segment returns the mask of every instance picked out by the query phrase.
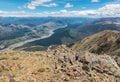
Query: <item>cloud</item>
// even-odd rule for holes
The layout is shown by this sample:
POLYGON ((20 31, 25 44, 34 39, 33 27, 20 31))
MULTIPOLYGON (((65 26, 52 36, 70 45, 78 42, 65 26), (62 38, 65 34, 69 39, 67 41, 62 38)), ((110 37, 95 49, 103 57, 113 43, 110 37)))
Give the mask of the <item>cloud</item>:
POLYGON ((91 0, 91 2, 99 2, 99 0, 91 0))
POLYGON ((60 10, 61 13, 67 13, 67 10, 60 10))
POLYGON ((55 7, 59 5, 57 4, 52 2, 52 0, 32 0, 32 1, 24 5, 26 9, 27 8, 32 9, 32 10, 36 9, 37 6, 41 6, 50 7, 55 7))
POLYGON ((12 12, 0 11, 0 16, 7 17, 11 16, 14 17, 45 17, 49 16, 58 17, 120 17, 120 4, 106 4, 106 5, 102 7, 95 10, 88 10, 74 11, 68 11, 64 9, 65 10, 62 10, 54 12, 46 12, 32 13, 23 11, 19 12, 12 12))
POLYGON ((59 5, 55 3, 51 3, 49 4, 44 4, 41 6, 50 7, 55 7, 59 5))
POLYGON ((69 8, 73 7, 73 5, 69 3, 68 2, 65 6, 65 8, 69 8))
POLYGON ((14 12, 1 11, 0 12, 0 16, 5 17, 35 17, 35 16, 40 14, 35 13, 31 13, 23 11, 18 12, 12 11, 14 12))
POLYGON ((120 16, 120 4, 108 4, 103 7, 98 9, 96 13, 100 16, 120 16))

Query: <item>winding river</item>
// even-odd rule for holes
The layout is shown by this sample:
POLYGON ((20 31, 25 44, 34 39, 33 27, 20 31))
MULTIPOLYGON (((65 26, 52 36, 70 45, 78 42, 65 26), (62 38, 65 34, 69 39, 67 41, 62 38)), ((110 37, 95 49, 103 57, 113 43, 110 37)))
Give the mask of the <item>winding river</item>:
MULTIPOLYGON (((28 43, 33 42, 37 40, 39 40, 47 38, 53 35, 55 30, 60 29, 58 28, 56 29, 51 29, 48 33, 48 35, 40 37, 41 38, 34 38, 24 41, 19 42, 11 45, 6 48, 5 48, 2 50, 0 51, 8 50, 12 50, 18 47, 20 47, 28 43)), ((60 28, 64 28, 68 26, 69 25, 63 25, 65 26, 61 26, 60 28)))

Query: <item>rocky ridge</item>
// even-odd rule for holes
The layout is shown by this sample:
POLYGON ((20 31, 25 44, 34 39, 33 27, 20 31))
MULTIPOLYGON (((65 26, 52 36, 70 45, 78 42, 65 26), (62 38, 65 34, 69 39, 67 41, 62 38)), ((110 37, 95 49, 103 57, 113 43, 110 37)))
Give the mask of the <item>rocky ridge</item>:
POLYGON ((103 55, 99 55, 87 52, 82 51, 76 52, 68 48, 64 45, 62 45, 53 50, 49 50, 41 52, 33 52, 15 51, 10 50, 8 51, 0 52, 0 82, 120 82, 120 58, 117 56, 110 56, 105 54, 103 55))
POLYGON ((120 31, 110 30, 106 30, 101 32, 100 32, 91 36, 89 36, 80 41, 79 41, 73 45, 73 49, 78 51, 81 50, 88 51, 93 53, 102 54, 106 53, 107 54, 116 55, 120 55, 120 31))
MULTIPOLYGON (((104 54, 99 55, 96 53, 92 53, 87 51, 79 50, 78 47, 80 47, 79 44, 77 48, 76 44, 75 43, 76 49, 76 51, 74 47, 70 48, 64 45, 61 45, 59 46, 54 49, 49 49, 46 51, 31 52, 19 51, 8 50, 0 52, 0 82, 120 82, 120 57, 117 55, 104 54)), ((117 31, 113 31, 112 35, 115 32, 117 31)))

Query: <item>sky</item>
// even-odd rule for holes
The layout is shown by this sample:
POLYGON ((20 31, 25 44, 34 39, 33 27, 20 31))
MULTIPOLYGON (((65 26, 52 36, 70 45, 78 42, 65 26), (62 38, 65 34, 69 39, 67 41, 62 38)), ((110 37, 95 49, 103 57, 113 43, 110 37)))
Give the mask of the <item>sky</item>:
POLYGON ((0 16, 5 17, 45 17, 49 16, 58 17, 120 17, 120 0, 0 0, 0 16))

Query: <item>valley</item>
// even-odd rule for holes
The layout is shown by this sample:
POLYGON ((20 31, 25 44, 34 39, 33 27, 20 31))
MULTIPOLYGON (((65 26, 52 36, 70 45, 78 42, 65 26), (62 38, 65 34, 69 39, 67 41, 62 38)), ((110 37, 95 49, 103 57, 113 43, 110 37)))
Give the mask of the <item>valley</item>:
POLYGON ((0 0, 0 82, 120 82, 120 0, 0 0))
MULTIPOLYGON (((85 18, 48 18, 14 18, 14 21, 8 21, 12 18, 6 18, 4 19, 4 23, 0 22, 1 23, 0 32, 0 50, 7 50, 11 49, 24 50, 35 50, 36 52, 36 48, 38 48, 37 51, 46 49, 50 46, 54 46, 53 47, 58 45, 65 44, 69 46, 70 45, 77 41, 82 39, 93 34, 97 33, 101 31, 108 30, 120 30, 120 26, 119 22, 120 18, 103 18, 99 19, 85 18), (1 36, 6 35, 3 37, 1 36), (73 19, 74 21, 74 22, 72 21, 73 19), (90 20, 92 21, 89 21, 90 20)), ((2 20, 3 21, 2 17, 0 20, 2 20)))
MULTIPOLYGON (((24 19, 26 18, 19 18, 25 21, 23 22, 20 21, 18 24, 14 24, 18 22, 6 22, 10 24, 3 24, 2 22, 0 29, 0 36, 4 36, 0 38, 0 82, 55 82, 85 82, 83 81, 90 82, 119 82, 120 80, 120 25, 120 18, 101 18, 96 19, 80 18, 39 18, 39 23, 37 24, 31 24, 33 22, 31 18, 24 19), (40 23, 40 19, 44 19, 45 21, 40 23), (30 20, 29 22, 28 24, 28 20, 30 20)), ((18 21, 17 17, 15 20, 18 21)), ((37 21, 38 19, 33 19, 37 21)))
POLYGON ((120 80, 120 46, 119 48, 120 42, 119 44, 120 36, 120 31, 114 31, 116 30, 110 31, 112 30, 106 30, 108 31, 103 31, 96 34, 83 39, 82 41, 79 41, 75 43, 70 47, 68 47, 65 45, 60 45, 53 49, 50 49, 42 51, 29 51, 31 52, 20 50, 10 50, 0 51, 0 81, 3 82, 10 82, 12 81, 17 82, 15 81, 26 82, 30 81, 37 82, 84 82, 84 81, 89 82, 119 82, 120 80), (108 48, 108 46, 100 47, 102 46, 107 44, 110 45, 107 43, 113 43, 109 46, 111 46, 111 49, 108 48), (112 52, 114 52, 119 51, 118 54, 112 52), (96 51, 100 51, 102 53, 100 53, 96 51), (97 44, 100 44, 100 46, 99 45, 97 46, 97 44), (93 50, 92 52, 90 51, 93 50), (107 41, 106 39, 107 37, 107 41))
POLYGON ((22 46, 28 43, 28 44, 32 42, 47 38, 53 35, 55 31, 55 30, 59 29, 63 29, 67 27, 68 27, 68 25, 72 24, 76 23, 75 24, 79 22, 79 24, 83 24, 81 23, 88 20, 87 18, 58 18, 60 19, 54 18, 8 18, 2 19, 1 17, 0 21, 4 21, 5 22, 0 22, 1 23, 0 32, 0 50, 16 49, 17 47, 17 49, 22 46), (14 19, 15 20, 9 21, 10 19, 14 19), (74 22, 73 22, 70 20, 74 20, 74 22), (5 35, 4 37, 2 36, 5 35))
MULTIPOLYGON (((28 43, 33 42, 37 40, 38 40, 50 37, 51 36, 54 34, 54 31, 56 28, 55 29, 51 30, 53 29, 47 30, 47 34, 45 35, 43 35, 39 38, 34 38, 27 40, 16 43, 9 46, 8 47, 3 49, 4 50, 9 50, 14 49, 18 47, 20 47, 28 43)), ((64 28, 68 26, 66 25, 62 26, 59 27, 58 25, 59 28, 64 28)))
POLYGON ((120 18, 105 18, 103 19, 94 19, 93 21, 89 22, 87 21, 82 24, 78 24, 74 23, 75 24, 70 24, 65 28, 61 28, 55 31, 55 33, 51 36, 47 38, 39 40, 34 41, 26 44, 20 47, 21 48, 25 48, 22 50, 35 50, 36 47, 34 46, 42 46, 44 50, 44 47, 51 46, 51 45, 54 46, 58 45, 65 44, 69 46, 69 45, 73 44, 78 41, 81 40, 86 37, 102 31, 107 30, 115 30, 119 31, 120 30, 120 26, 117 22, 117 24, 114 22, 109 24, 105 22, 108 21, 108 20, 112 22, 113 20, 116 21, 120 20, 120 18), (103 24, 98 24, 102 22, 103 22, 103 24))

